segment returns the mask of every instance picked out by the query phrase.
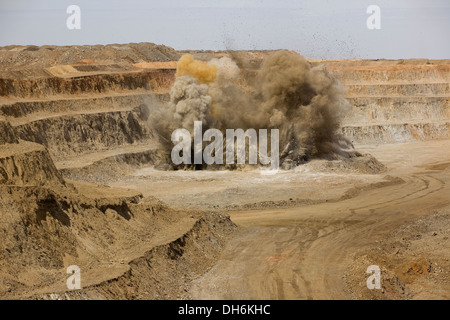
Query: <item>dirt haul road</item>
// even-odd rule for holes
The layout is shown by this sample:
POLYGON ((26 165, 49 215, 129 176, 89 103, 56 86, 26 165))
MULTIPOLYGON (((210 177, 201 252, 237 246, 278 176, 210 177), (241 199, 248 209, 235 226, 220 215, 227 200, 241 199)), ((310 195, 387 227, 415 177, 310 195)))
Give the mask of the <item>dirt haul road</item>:
POLYGON ((434 257, 427 248, 435 247, 436 254, 448 251, 448 236, 438 240, 439 236, 449 231, 448 217, 441 222, 439 231, 427 240, 427 229, 422 229, 424 241, 420 246, 407 245, 414 250, 396 262, 394 255, 383 256, 376 253, 385 245, 384 240, 393 237, 388 244, 408 241, 398 230, 407 226, 420 217, 426 225, 432 224, 432 213, 449 212, 450 196, 449 180, 450 156, 449 141, 434 141, 432 142, 381 146, 368 150, 389 167, 388 174, 401 178, 404 182, 383 183, 373 184, 361 190, 360 194, 346 200, 325 202, 320 204, 296 207, 231 212, 232 220, 241 227, 237 234, 227 245, 221 258, 209 272, 195 281, 190 293, 193 299, 337 299, 360 298, 450 298, 448 271, 449 263, 448 254, 434 257), (367 290, 365 269, 371 264, 354 265, 357 260, 368 252, 372 254, 372 262, 379 265, 382 271, 382 290, 367 290), (432 277, 437 262, 445 268, 441 277, 432 277), (417 271, 417 261, 427 261, 430 265, 424 270, 417 271), (397 275, 392 276, 391 269, 396 270, 397 275), (433 283, 443 290, 433 289, 433 283), (404 278, 413 273, 409 280, 404 278))

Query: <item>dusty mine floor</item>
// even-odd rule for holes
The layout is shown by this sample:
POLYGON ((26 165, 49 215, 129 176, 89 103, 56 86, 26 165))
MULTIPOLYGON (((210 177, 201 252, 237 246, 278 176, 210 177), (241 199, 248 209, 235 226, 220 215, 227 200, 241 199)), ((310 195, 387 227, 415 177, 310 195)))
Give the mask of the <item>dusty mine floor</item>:
POLYGON ((389 145, 357 147, 364 152, 369 152, 387 166, 386 171, 379 174, 348 173, 338 167, 323 173, 320 161, 288 171, 281 171, 273 176, 264 176, 258 171, 160 171, 150 168, 139 169, 131 176, 110 183, 111 186, 131 188, 158 197, 173 207, 201 209, 226 212, 239 227, 215 265, 205 274, 195 280, 187 296, 196 299, 331 299, 366 298, 450 298, 450 257, 449 252, 450 216, 450 141, 443 140, 389 145), (382 271, 383 290, 369 290, 366 285, 366 267, 378 264, 382 271))

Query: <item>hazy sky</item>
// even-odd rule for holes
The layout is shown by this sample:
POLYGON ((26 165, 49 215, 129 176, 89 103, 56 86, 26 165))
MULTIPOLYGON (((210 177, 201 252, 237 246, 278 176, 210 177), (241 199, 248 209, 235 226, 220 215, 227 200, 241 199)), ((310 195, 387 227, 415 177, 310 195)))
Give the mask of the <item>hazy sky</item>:
POLYGON ((208 49, 212 50, 237 49, 284 49, 295 50, 311 58, 450 58, 450 0, 342 0, 313 0, 309 1, 291 0, 169 0, 162 1, 146 0, 0 0, 0 46, 13 44, 56 45, 97 44, 140 42, 150 42, 167 45, 177 49, 208 49), (81 8, 81 30, 69 30, 66 26, 67 15, 66 10, 73 3, 81 8), (369 30, 365 24, 369 16, 366 12, 367 7, 373 4, 381 7, 381 30, 369 30))

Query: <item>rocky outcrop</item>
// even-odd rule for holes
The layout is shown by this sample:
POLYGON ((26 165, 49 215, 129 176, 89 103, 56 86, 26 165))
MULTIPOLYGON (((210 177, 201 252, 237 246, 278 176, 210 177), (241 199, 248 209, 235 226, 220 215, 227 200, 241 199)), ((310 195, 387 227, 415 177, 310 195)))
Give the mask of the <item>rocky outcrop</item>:
POLYGON ((45 185, 52 186, 61 185, 65 184, 64 180, 56 168, 47 150, 42 145, 24 141, 19 142, 21 143, 0 146, 0 184, 21 186, 30 185, 41 186, 45 185))
POLYGON ((30 299, 167 299, 181 298, 192 280, 205 272, 213 263, 222 250, 226 239, 237 228, 227 216, 215 213, 181 212, 169 208, 154 198, 143 198, 137 192, 122 190, 122 196, 117 195, 118 190, 86 184, 77 184, 75 189, 66 188, 60 189, 29 186, 25 187, 0 185, 1 200, 0 205, 0 271, 0 298, 5 299, 25 298, 30 299), (82 290, 68 292, 65 284, 67 278, 66 267, 75 264, 82 269, 82 290), (16 281, 30 276, 34 281, 16 281))
POLYGON ((0 145, 5 144, 19 143, 15 135, 14 131, 9 122, 8 122, 0 117, 0 145))
POLYGON ((206 272, 213 264, 222 250, 228 235, 234 231, 235 227, 228 216, 212 213, 207 216, 196 220, 191 229, 179 237, 167 243, 159 245, 147 251, 141 256, 129 262, 124 272, 112 278, 76 291, 56 292, 43 294, 32 297, 36 299, 80 300, 93 299, 174 299, 188 298, 187 293, 191 281, 206 272))
POLYGON ((64 180, 56 168, 48 152, 44 146, 34 143, 17 139, 13 129, 8 121, 0 120, 0 185, 15 185, 19 186, 30 185, 64 185, 64 180))

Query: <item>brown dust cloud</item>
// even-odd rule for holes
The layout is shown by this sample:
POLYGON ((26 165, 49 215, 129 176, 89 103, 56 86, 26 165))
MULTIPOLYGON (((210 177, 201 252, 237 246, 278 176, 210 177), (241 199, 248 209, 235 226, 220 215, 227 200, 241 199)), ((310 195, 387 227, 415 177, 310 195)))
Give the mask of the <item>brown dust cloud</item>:
POLYGON ((167 106, 161 107, 157 112, 153 112, 152 122, 157 124, 159 133, 162 137, 169 153, 173 145, 170 139, 172 131, 180 127, 186 129, 192 133, 194 121, 202 121, 203 129, 216 128, 225 133, 225 129, 279 129, 280 162, 291 167, 305 162, 313 158, 321 158, 334 159, 338 157, 352 157, 355 153, 352 144, 339 133, 341 120, 351 107, 344 96, 345 91, 337 79, 323 65, 313 66, 299 54, 286 51, 279 51, 265 58, 254 77, 244 79, 243 64, 228 56, 205 61, 197 60, 190 54, 183 55, 178 61, 175 81, 170 91, 170 100, 167 106))

